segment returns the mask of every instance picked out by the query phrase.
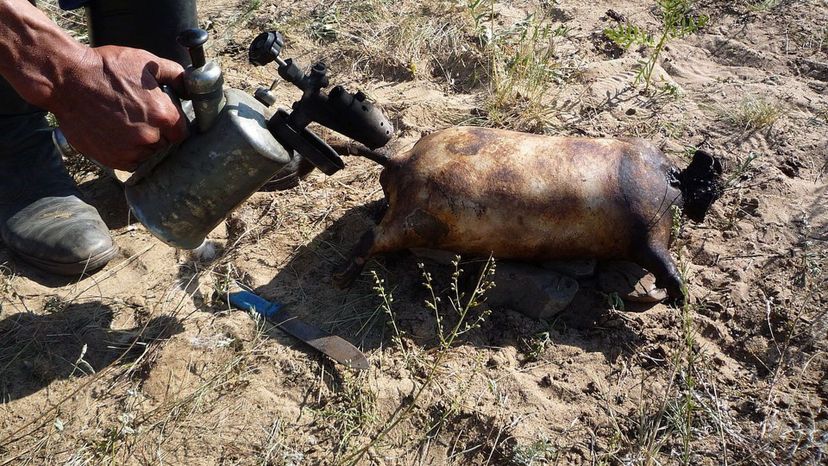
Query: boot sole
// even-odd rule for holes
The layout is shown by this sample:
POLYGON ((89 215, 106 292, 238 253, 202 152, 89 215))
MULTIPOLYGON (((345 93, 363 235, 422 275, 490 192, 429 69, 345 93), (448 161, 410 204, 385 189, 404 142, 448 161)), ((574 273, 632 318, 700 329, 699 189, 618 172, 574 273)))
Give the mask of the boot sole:
POLYGON ((111 248, 96 255, 82 262, 70 263, 63 263, 48 261, 30 256, 19 252, 13 251, 18 257, 42 270, 55 274, 65 276, 79 276, 83 274, 88 275, 101 269, 116 256, 119 250, 118 246, 114 244, 111 248))

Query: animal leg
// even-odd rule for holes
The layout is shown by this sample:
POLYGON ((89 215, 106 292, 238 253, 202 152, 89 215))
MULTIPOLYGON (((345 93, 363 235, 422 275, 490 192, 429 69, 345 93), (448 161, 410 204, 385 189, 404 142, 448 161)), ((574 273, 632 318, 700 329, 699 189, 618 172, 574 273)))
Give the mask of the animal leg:
POLYGON ((359 276, 366 262, 371 255, 375 245, 375 241, 377 233, 375 227, 363 234, 363 235, 353 249, 347 263, 338 271, 333 274, 333 281, 335 286, 341 289, 350 288, 359 276))
POLYGON ((636 262, 654 275, 656 279, 656 286, 666 289, 670 299, 678 305, 683 305, 685 301, 686 297, 683 290, 683 283, 675 263, 666 248, 649 245, 638 256, 636 262))
POLYGON ((342 289, 350 287, 358 277, 369 258, 377 254, 392 252, 413 247, 426 247, 427 245, 417 233, 417 228, 422 228, 426 237, 434 230, 439 231, 445 227, 428 214, 414 215, 414 226, 406 226, 409 216, 404 217, 388 211, 380 224, 364 234, 352 251, 349 261, 341 270, 334 274, 334 281, 336 286, 342 289))

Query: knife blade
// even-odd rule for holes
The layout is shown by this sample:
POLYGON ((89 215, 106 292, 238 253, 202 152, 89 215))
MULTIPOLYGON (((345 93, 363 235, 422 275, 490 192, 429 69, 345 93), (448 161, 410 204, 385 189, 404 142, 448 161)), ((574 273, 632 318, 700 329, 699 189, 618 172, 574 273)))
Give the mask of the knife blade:
POLYGON ((306 323, 284 311, 281 304, 271 302, 253 293, 246 291, 229 293, 229 300, 232 305, 243 310, 256 312, 281 329, 338 362, 358 370, 368 370, 369 362, 363 353, 349 342, 340 337, 332 335, 306 323))

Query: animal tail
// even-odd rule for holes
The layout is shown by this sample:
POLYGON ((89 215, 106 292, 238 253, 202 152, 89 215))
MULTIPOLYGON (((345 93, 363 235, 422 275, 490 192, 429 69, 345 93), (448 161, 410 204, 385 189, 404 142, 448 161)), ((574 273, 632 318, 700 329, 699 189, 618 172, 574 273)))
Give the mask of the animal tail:
POLYGON ((345 156, 349 156, 354 155, 366 158, 384 167, 389 166, 392 158, 388 149, 370 149, 362 144, 354 142, 344 142, 338 141, 329 143, 330 146, 338 153, 345 156))
POLYGON ((696 222, 703 221, 711 205, 721 196, 723 189, 721 177, 723 171, 721 162, 711 154, 702 150, 696 150, 692 160, 688 167, 680 171, 676 176, 683 199, 683 212, 687 217, 696 222))

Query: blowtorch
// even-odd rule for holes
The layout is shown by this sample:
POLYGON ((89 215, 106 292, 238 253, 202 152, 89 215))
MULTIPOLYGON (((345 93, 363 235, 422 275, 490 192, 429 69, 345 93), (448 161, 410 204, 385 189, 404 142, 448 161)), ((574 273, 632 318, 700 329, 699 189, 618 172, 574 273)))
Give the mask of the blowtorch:
MULTIPOLYGON (((294 60, 280 58, 286 42, 279 32, 265 32, 256 37, 249 47, 249 61, 257 67, 276 62, 279 77, 301 90, 302 96, 289 109, 271 109, 276 100, 272 91, 278 79, 269 87, 260 87, 253 96, 234 88, 225 88, 222 70, 216 62, 207 60, 203 47, 209 38, 207 31, 195 28, 182 31, 177 41, 189 51, 192 64, 184 71, 185 95, 177 96, 166 90, 190 120, 191 136, 179 145, 160 152, 141 165, 125 183, 126 199, 134 215, 154 235, 169 245, 184 249, 192 249, 201 245, 207 235, 233 210, 272 179, 292 179, 296 182, 315 166, 328 176, 346 167, 339 154, 307 127, 312 121, 373 149, 384 146, 393 136, 394 130, 390 120, 360 91, 353 93, 338 85, 328 93, 323 90, 330 85, 325 63, 315 63, 306 74, 294 60)), ((54 142, 65 156, 74 152, 58 127, 53 134, 54 142)))

